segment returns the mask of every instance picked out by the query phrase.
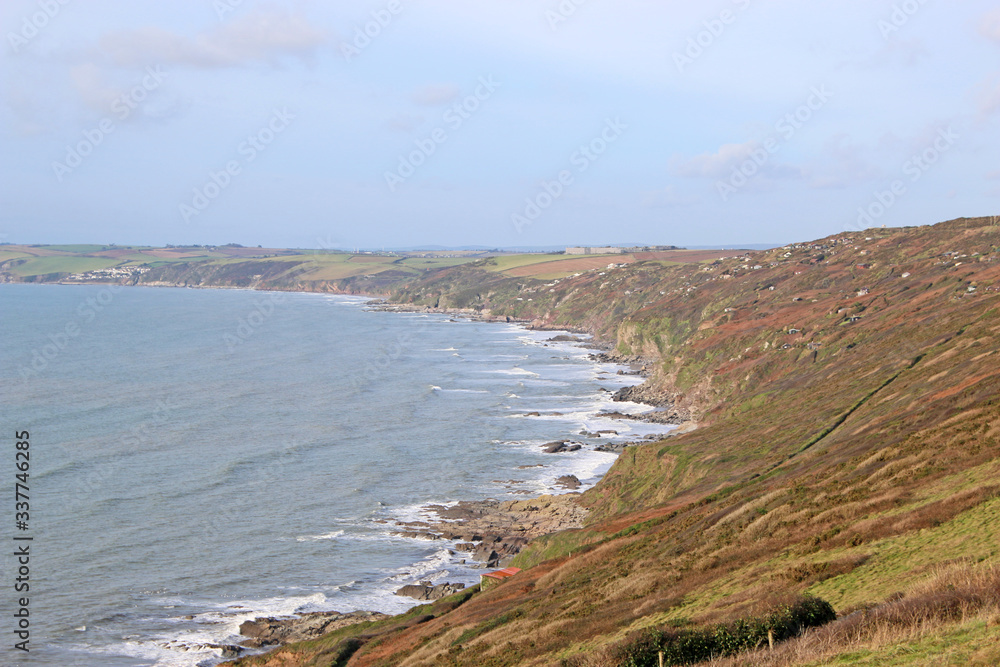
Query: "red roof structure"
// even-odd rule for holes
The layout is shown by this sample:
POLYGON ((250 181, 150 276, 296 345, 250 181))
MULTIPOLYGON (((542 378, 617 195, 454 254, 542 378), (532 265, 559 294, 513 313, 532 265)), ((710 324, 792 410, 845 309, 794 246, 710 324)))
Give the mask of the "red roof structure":
POLYGON ((483 574, 481 576, 481 588, 484 589, 496 584, 520 572, 521 568, 511 567, 483 574))

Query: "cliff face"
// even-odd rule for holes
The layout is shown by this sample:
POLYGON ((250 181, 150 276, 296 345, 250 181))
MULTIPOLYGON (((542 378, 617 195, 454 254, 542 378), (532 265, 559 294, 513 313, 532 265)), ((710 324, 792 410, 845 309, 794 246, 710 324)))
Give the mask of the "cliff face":
MULTIPOLYGON (((438 307, 463 307, 533 321, 538 326, 583 329, 613 343, 620 354, 646 356, 653 368, 652 384, 694 415, 699 427, 690 433, 626 450, 602 482, 580 500, 590 511, 585 527, 538 539, 513 563, 525 570, 490 591, 465 593, 350 637, 344 634, 282 649, 282 655, 240 664, 311 665, 336 652, 339 665, 618 665, 639 642, 632 633, 651 628, 697 627, 754 614, 789 593, 809 592, 825 598, 841 613, 904 598, 931 616, 942 598, 933 575, 948 569, 949 584, 1000 560, 1000 308, 1000 227, 988 219, 962 220, 927 227, 854 233, 700 265, 668 266, 648 261, 544 283, 495 275, 474 264, 438 272, 395 292, 395 300, 438 307)), ((996 625, 942 613, 940 625, 899 626, 909 643, 936 632, 938 650, 960 635, 969 646, 995 651, 996 625)), ((816 660, 892 646, 891 628, 877 641, 863 625, 809 654, 816 660)), ((1000 603, 987 603, 986 614, 1000 614, 1000 603)))
POLYGON ((430 306, 469 308, 533 322, 538 327, 563 327, 587 331, 615 344, 617 352, 656 360, 653 383, 675 392, 680 402, 706 416, 732 395, 743 396, 768 375, 813 373, 816 369, 797 369, 799 360, 825 367, 837 356, 836 367, 844 366, 843 354, 869 338, 897 361, 928 344, 924 333, 933 322, 930 308, 967 312, 993 294, 1000 229, 988 219, 963 219, 930 227, 868 230, 702 264, 666 266, 656 262, 641 262, 620 268, 586 272, 571 278, 544 283, 507 278, 485 271, 477 264, 431 274, 393 293, 394 300, 430 306))

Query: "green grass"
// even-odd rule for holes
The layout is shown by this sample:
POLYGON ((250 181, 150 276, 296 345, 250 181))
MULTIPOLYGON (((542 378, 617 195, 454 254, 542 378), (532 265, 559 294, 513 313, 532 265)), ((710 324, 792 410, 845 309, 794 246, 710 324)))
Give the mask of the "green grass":
POLYGON ((143 264, 151 260, 161 259, 150 255, 143 254, 139 252, 132 253, 114 258, 109 258, 121 263, 143 264))
POLYGON ((108 246, 93 244, 66 244, 64 245, 45 245, 29 246, 32 247, 48 250, 81 254, 100 252, 104 250, 115 249, 108 246))
POLYGON ((851 548, 823 552, 825 560, 853 553, 871 553, 873 558, 852 572, 812 585, 808 593, 827 599, 839 609, 880 601, 901 589, 914 584, 914 573, 924 572, 930 573, 935 565, 959 558, 978 560, 997 560, 1000 556, 1000 499, 994 499, 974 508, 935 528, 921 530, 851 548))
POLYGON ((1000 664, 1000 628, 994 623, 989 628, 984 620, 976 619, 956 625, 922 638, 895 643, 882 647, 849 651, 820 661, 805 663, 802 667, 815 667, 837 665, 852 665, 887 667, 948 666, 961 667, 974 666, 985 667, 1000 664))
POLYGON ((866 555, 870 556, 869 560, 847 574, 832 577, 808 587, 805 593, 827 600, 840 612, 867 604, 875 604, 933 574, 939 565, 961 558, 976 561, 1000 562, 1000 499, 994 499, 965 512, 935 528, 907 532, 901 535, 859 545, 825 549, 805 558, 787 553, 762 563, 757 562, 735 570, 703 587, 694 595, 687 596, 682 604, 652 619, 660 623, 694 616, 706 611, 713 605, 746 589, 749 583, 763 577, 778 576, 798 566, 837 562, 866 555))
POLYGON ((593 532, 582 530, 566 530, 537 538, 524 550, 513 559, 512 566, 527 569, 547 560, 564 556, 579 550, 589 541, 593 540, 595 536, 593 532))
POLYGON ((454 645, 460 645, 469 641, 483 634, 520 618, 524 615, 524 611, 520 609, 515 609, 488 620, 472 628, 467 629, 456 639, 451 643, 454 645))
POLYGON ((208 260, 215 258, 219 259, 217 255, 205 254, 196 256, 186 257, 174 256, 176 257, 159 257, 149 254, 136 253, 135 255, 129 255, 126 260, 135 263, 141 263, 153 265, 156 264, 170 263, 191 262, 203 259, 208 260))
POLYGON ((24 252, 8 250, 0 250, 0 262, 5 262, 12 259, 27 258, 34 257, 34 255, 30 255, 24 252))
POLYGON ((477 260, 474 258, 451 258, 444 257, 440 258, 407 258, 398 263, 409 267, 422 270, 427 270, 455 266, 472 262, 477 260))
POLYGON ((582 258, 584 256, 570 256, 563 254, 524 254, 520 255, 508 255, 495 257, 484 267, 489 271, 500 272, 531 265, 561 260, 582 258))
POLYGON ((58 273, 77 273, 108 268, 121 264, 121 260, 109 258, 77 256, 49 256, 30 259, 24 263, 13 268, 12 272, 22 276, 28 276, 58 273))

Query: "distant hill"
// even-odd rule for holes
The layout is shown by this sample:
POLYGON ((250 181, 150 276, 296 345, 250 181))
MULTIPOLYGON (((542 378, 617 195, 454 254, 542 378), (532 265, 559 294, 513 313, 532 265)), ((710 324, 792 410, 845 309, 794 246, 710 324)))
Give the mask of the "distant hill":
MULTIPOLYGON (((571 275, 577 271, 605 267, 609 261, 606 257, 568 258, 561 249, 554 253, 535 252, 524 254, 462 250, 365 251, 357 253, 329 250, 266 249, 237 246, 170 246, 163 248, 88 245, 44 246, 7 245, 0 247, 0 282, 41 282, 78 284, 110 282, 133 285, 246 288, 250 289, 310 291, 384 296, 432 271, 473 262, 505 275, 545 279, 571 275)), ((642 258, 674 262, 700 261, 718 256, 714 251, 702 252, 669 251, 665 253, 633 253, 614 256, 614 261, 628 263, 642 258)))

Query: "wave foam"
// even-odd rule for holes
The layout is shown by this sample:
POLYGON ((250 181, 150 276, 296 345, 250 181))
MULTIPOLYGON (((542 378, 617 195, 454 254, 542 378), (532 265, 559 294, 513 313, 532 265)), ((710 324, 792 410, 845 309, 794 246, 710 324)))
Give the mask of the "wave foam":
POLYGON ((339 530, 321 535, 313 535, 299 536, 294 539, 298 542, 318 541, 325 540, 330 540, 338 538, 345 534, 345 530, 339 530))

